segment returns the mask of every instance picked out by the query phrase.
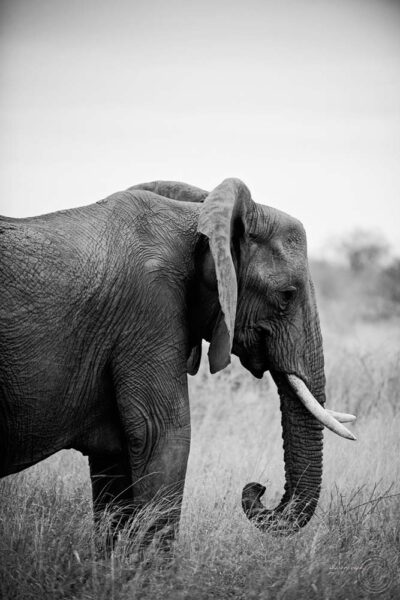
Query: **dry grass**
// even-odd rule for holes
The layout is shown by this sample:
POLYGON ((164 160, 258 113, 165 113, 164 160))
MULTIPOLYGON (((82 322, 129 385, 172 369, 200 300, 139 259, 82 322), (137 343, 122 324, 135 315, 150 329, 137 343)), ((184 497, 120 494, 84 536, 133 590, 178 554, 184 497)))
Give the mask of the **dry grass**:
POLYGON ((360 417, 353 428, 359 440, 356 444, 340 439, 329 432, 325 435, 324 487, 317 513, 309 525, 295 537, 279 538, 258 532, 245 518, 239 505, 242 486, 253 479, 267 484, 266 504, 272 506, 277 502, 283 489, 283 469, 280 420, 276 391, 267 379, 257 383, 235 363, 230 370, 212 378, 207 375, 205 364, 198 376, 191 380, 193 438, 179 539, 170 560, 155 552, 146 564, 137 562, 134 543, 129 539, 129 531, 124 531, 110 559, 95 550, 107 528, 107 516, 98 532, 93 529, 87 463, 77 452, 63 452, 25 472, 0 482, 1 505, 0 520, 0 597, 4 599, 58 599, 197 598, 288 599, 295 598, 368 598, 381 590, 379 597, 400 598, 399 564, 400 528, 400 353, 394 342, 399 338, 400 326, 396 320, 371 325, 346 323, 337 311, 335 315, 324 313, 329 406, 353 411, 360 417))

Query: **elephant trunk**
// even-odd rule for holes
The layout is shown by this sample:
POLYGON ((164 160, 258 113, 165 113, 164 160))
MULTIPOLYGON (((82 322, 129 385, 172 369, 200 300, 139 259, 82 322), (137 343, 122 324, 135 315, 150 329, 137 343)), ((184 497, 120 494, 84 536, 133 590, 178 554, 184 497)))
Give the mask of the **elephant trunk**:
POLYGON ((285 487, 283 496, 277 507, 273 510, 265 509, 260 500, 266 488, 258 483, 250 483, 244 487, 242 495, 242 506, 247 517, 260 529, 280 533, 289 533, 297 531, 309 522, 315 511, 320 493, 322 477, 323 431, 324 426, 346 439, 355 440, 357 439, 342 423, 354 421, 355 416, 330 410, 325 410, 325 380, 322 341, 313 287, 310 280, 310 300, 305 317, 305 330, 309 332, 305 340, 303 355, 299 357, 295 350, 287 353, 290 361, 285 365, 284 358, 274 364, 283 364, 284 368, 271 370, 271 374, 278 388, 281 403, 282 427, 285 469, 285 487))
POLYGON ((315 410, 315 404, 324 414, 325 386, 324 361, 318 315, 315 306, 308 330, 312 333, 306 339, 304 360, 302 364, 294 364, 292 369, 289 364, 284 370, 271 370, 271 374, 278 388, 280 398, 285 470, 285 484, 284 493, 278 506, 272 510, 266 509, 259 500, 266 489, 258 483, 250 483, 243 488, 242 505, 247 517, 260 529, 280 533, 288 533, 296 531, 308 523, 315 511, 320 493, 322 477, 323 437, 323 425, 315 410), (314 404, 311 408, 304 399, 301 386, 306 389, 314 404), (302 379, 289 373, 302 373, 302 379), (303 380, 308 382, 308 390, 303 380))
MULTIPOLYGON (((279 533, 291 533, 306 525, 313 515, 317 504, 320 492, 322 475, 322 444, 323 440, 322 425, 305 407, 299 400, 284 374, 275 372, 271 374, 277 384, 281 402, 283 440, 286 482, 283 496, 278 506, 272 510, 266 509, 259 500, 266 488, 259 483, 251 483, 245 486, 242 497, 242 505, 245 513, 254 524, 261 529, 279 533)), ((323 392, 318 401, 324 402, 323 392)))

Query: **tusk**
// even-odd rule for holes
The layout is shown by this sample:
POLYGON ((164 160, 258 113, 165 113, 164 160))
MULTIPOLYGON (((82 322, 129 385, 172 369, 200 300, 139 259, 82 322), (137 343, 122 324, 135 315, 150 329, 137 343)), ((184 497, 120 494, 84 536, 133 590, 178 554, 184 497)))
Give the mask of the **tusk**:
POLYGON ((331 414, 321 406, 311 393, 303 381, 295 375, 286 375, 291 386, 305 407, 310 411, 312 415, 326 427, 338 435, 350 440, 356 440, 357 438, 331 414))
POLYGON ((333 410, 327 409, 325 409, 328 413, 338 421, 342 423, 352 422, 356 420, 356 416, 350 414, 338 412, 333 410))

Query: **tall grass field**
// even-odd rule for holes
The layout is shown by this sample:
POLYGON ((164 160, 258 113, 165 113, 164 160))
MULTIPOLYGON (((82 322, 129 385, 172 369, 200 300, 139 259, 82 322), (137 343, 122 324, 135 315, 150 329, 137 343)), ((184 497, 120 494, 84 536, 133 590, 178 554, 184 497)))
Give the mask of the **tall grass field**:
POLYGON ((39 600, 73 599, 82 600, 141 599, 320 599, 400 598, 400 321, 398 315, 368 320, 358 318, 358 307, 320 301, 325 348, 328 407, 356 414, 358 419, 351 427, 359 441, 351 442, 325 431, 323 489, 317 511, 310 523, 296 535, 280 537, 258 531, 244 516, 241 507, 241 489, 249 481, 259 481, 268 487, 263 501, 269 508, 277 504, 283 491, 284 473, 279 404, 276 390, 268 375, 256 382, 235 360, 230 368, 215 376, 209 376, 204 358, 198 375, 190 380, 192 423, 192 442, 179 536, 168 559, 154 548, 145 561, 139 562, 130 529, 139 529, 153 516, 150 509, 139 523, 130 523, 122 533, 110 557, 101 550, 110 516, 95 530, 92 519, 91 496, 87 460, 75 451, 63 451, 22 473, 0 480, 0 599, 39 600))

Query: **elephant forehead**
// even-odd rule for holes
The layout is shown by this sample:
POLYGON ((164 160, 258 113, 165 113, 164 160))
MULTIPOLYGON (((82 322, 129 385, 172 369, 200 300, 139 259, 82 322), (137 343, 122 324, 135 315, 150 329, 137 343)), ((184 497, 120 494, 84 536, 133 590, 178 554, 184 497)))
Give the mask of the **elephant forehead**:
POLYGON ((258 204, 255 203, 256 210, 253 213, 251 221, 251 228, 259 231, 264 230, 268 230, 271 228, 282 230, 296 231, 305 238, 305 231, 301 222, 296 218, 280 210, 270 206, 258 204))
POLYGON ((308 269, 306 255, 291 248, 285 247, 280 240, 274 240, 266 245, 259 245, 254 249, 248 265, 249 273, 260 281, 270 280, 276 278, 278 283, 282 284, 286 282, 289 285, 298 285, 303 281, 307 274, 308 269))
POLYGON ((297 219, 280 210, 267 206, 257 204, 256 218, 251 222, 251 232, 268 242, 268 246, 277 257, 294 253, 305 256, 307 248, 306 234, 302 223, 297 219))

